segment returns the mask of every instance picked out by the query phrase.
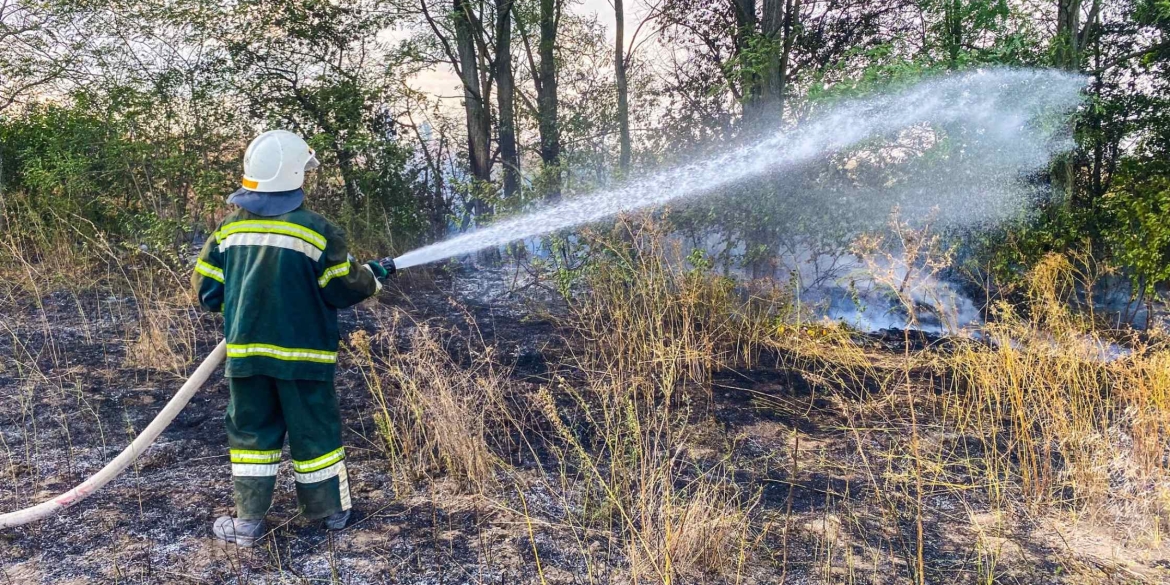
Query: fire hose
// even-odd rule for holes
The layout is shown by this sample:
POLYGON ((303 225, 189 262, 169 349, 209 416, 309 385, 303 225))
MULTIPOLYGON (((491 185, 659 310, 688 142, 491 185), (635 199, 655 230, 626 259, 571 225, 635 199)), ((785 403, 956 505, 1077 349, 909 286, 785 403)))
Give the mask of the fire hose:
MULTIPOLYGON (((0 515, 0 529, 18 526, 43 519, 74 505, 105 486, 122 472, 144 452, 171 423, 224 359, 226 351, 226 340, 220 342, 198 367, 149 425, 114 459, 93 475, 72 489, 52 499, 24 509, 0 515)), ((388 275, 396 272, 394 258, 385 258, 378 261, 388 275)))
POLYGON ((149 425, 114 459, 93 475, 72 489, 52 499, 24 509, 0 515, 0 529, 18 526, 43 519, 74 505, 105 486, 129 466, 138 456, 144 452, 171 423, 224 359, 226 350, 226 341, 221 341, 210 354, 198 367, 149 425))

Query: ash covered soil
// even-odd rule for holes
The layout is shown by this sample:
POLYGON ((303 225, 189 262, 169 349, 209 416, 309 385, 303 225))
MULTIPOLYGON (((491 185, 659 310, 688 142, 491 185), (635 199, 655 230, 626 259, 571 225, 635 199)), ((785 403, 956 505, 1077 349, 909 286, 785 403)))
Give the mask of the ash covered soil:
MULTIPOLYGON (((615 535, 597 534, 580 541, 565 529, 563 504, 540 489, 536 476, 557 464, 530 460, 542 451, 502 448, 497 454, 509 467, 510 480, 493 491, 471 493, 441 476, 404 490, 393 482, 376 434, 375 404, 355 355, 343 350, 337 373, 356 522, 344 531, 330 534, 297 516, 292 476, 285 456, 266 541, 250 551, 215 542, 209 535, 213 518, 232 513, 230 468, 222 419, 229 392, 220 370, 136 464, 108 486, 75 507, 42 522, 0 532, 0 583, 390 583, 413 584, 532 583, 630 583, 630 562, 615 535)), ((764 365, 755 370, 718 373, 708 397, 692 406, 700 432, 688 452, 731 460, 734 480, 756 499, 752 535, 757 552, 745 556, 734 575, 694 575, 693 583, 910 583, 910 559, 900 556, 916 530, 910 516, 891 516, 852 472, 860 448, 836 400, 821 396, 798 374, 764 365)), ((97 471, 147 425, 219 338, 217 318, 183 307, 174 308, 194 359, 175 370, 141 365, 143 350, 134 300, 109 294, 52 293, 0 314, 0 513, 47 500, 97 471)), ((569 338, 544 311, 556 307, 555 296, 533 288, 516 292, 514 274, 504 269, 465 270, 405 280, 377 299, 342 313, 343 338, 362 329, 385 351, 405 350, 415 323, 427 323, 455 337, 477 335, 509 369, 508 393, 516 405, 549 383, 555 372, 571 378, 557 359, 569 338)), ((1163 555, 1126 555, 1107 534, 1054 528, 970 510, 971 496, 930 495, 930 513, 924 520, 927 582, 970 582, 979 575, 975 533, 993 533, 1001 549, 989 574, 998 582, 1035 583, 1170 582, 1163 555)))

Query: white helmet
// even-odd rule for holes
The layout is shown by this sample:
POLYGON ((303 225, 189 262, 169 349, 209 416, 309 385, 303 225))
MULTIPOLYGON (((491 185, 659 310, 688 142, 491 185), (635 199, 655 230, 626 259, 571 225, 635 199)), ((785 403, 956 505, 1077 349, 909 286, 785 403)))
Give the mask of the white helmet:
POLYGON ((245 189, 260 192, 277 192, 295 190, 303 185, 305 171, 313 170, 319 166, 314 152, 304 140, 295 134, 284 130, 272 130, 260 134, 249 144, 244 156, 244 175, 242 184, 245 189))

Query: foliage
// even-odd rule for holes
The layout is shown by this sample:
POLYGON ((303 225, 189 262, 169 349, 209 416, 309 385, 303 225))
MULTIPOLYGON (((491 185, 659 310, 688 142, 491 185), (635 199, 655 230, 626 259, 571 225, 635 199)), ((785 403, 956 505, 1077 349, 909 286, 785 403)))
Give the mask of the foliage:
MULTIPOLYGON (((554 0, 559 116, 550 127, 542 118, 540 79, 541 2, 462 3, 474 38, 459 40, 450 4, 430 0, 247 0, 233 3, 133 0, 111 4, 57 0, 14 0, 0 8, 0 206, 3 215, 78 216, 115 237, 178 251, 214 221, 235 184, 241 149, 258 130, 284 126, 306 136, 324 164, 308 185, 312 204, 345 225, 362 253, 385 254, 527 209, 555 190, 571 197, 620 182, 614 65, 607 14, 583 14, 569 3, 554 0), (471 175, 468 122, 447 96, 461 94, 463 79, 445 74, 468 48, 474 51, 488 121, 488 179, 471 175), (513 74, 520 189, 503 192, 497 75, 506 64, 513 74), (500 19, 511 20, 510 63, 499 63, 495 40, 500 19), (555 160, 546 160, 541 133, 554 126, 561 149, 555 160)), ((627 49, 634 173, 648 172, 737 146, 764 133, 786 131, 838 100, 894 88, 958 70, 992 66, 1065 67, 1087 75, 1086 105, 1070 126, 1077 147, 1046 172, 1026 180, 1041 196, 1038 212, 964 240, 967 263, 1009 285, 1047 254, 1085 247, 1117 263, 1147 295, 1165 289, 1166 158, 1170 152, 1170 11, 1165 0, 1059 2, 1078 11, 1073 23, 1054 23, 1057 10, 1009 0, 846 0, 826 6, 804 1, 671 0, 649 6, 627 49)), ((885 220, 863 206, 817 206, 851 189, 878 189, 913 169, 836 156, 791 172, 737 185, 712 198, 672 211, 671 219, 692 244, 717 234, 716 255, 756 275, 785 269, 776 257, 797 253, 817 257, 845 253, 856 234, 885 220)), ((916 164, 938 164, 956 152, 944 133, 916 164)), ((890 144, 863 144, 867 157, 879 156, 890 144)))
POLYGON ((1170 223, 1166 220, 1170 215, 1170 174, 1154 172, 1150 165, 1142 165, 1134 161, 1124 161, 1110 193, 1105 198, 1104 204, 1116 226, 1108 232, 1108 239, 1120 262, 1132 270, 1144 292, 1148 294, 1153 293, 1159 284, 1170 282, 1170 223))
POLYGON ((0 140, 5 145, 3 174, 8 192, 7 221, 18 234, 29 218, 21 214, 35 214, 40 221, 66 228, 64 221, 84 230, 89 225, 117 237, 146 236, 138 239, 154 248, 175 248, 185 242, 185 234, 201 221, 202 210, 217 206, 213 201, 231 186, 237 173, 235 160, 225 160, 220 150, 228 141, 221 136, 181 137, 169 134, 151 119, 152 96, 125 90, 116 102, 104 103, 87 94, 75 94, 70 105, 33 105, 19 116, 0 122, 0 140))

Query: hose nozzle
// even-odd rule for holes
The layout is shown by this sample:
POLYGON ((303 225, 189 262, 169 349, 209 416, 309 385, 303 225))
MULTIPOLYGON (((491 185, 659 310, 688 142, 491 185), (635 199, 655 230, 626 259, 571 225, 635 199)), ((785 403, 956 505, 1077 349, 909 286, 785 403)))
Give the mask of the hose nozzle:
POLYGON ((377 261, 386 271, 388 275, 393 275, 396 271, 394 260, 392 257, 387 257, 377 261))

